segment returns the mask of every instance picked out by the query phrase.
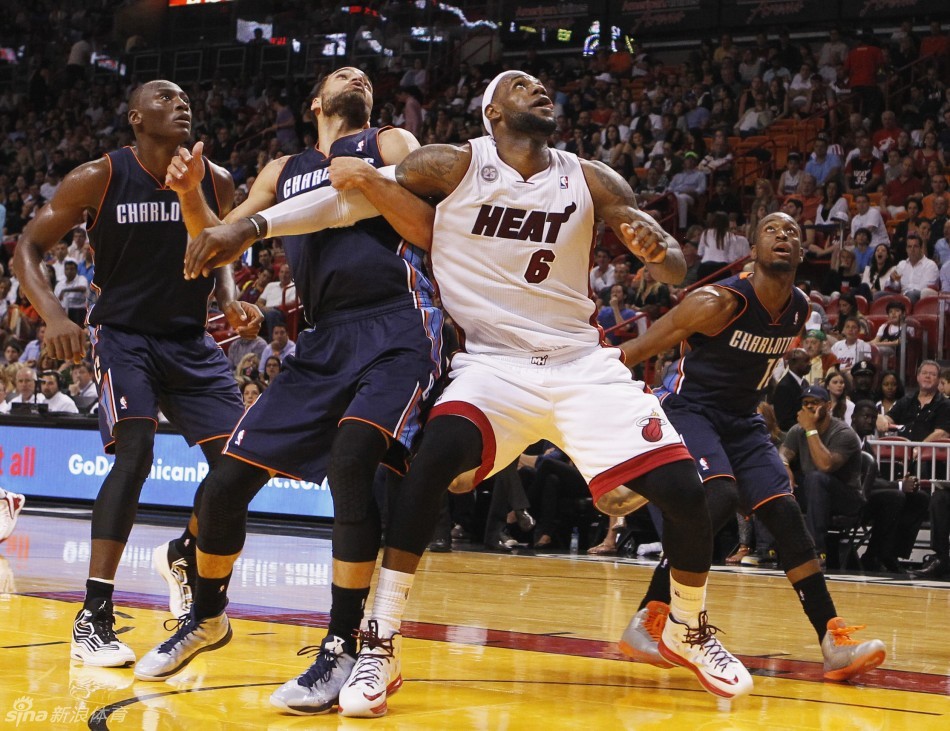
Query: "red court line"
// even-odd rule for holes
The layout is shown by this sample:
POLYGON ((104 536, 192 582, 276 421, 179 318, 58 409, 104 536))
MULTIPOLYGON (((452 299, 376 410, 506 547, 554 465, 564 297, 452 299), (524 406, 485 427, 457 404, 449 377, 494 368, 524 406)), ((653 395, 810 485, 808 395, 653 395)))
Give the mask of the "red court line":
MULTIPOLYGON (((416 639, 566 655, 630 662, 618 649, 616 643, 592 639, 535 634, 457 625, 447 625, 406 621, 402 626, 404 636, 416 639)), ((878 668, 861 676, 858 685, 878 689, 950 695, 950 676, 882 668, 878 668)), ((327 612, 290 610, 257 605, 230 603, 226 611, 231 618, 324 629, 330 620, 327 612)), ((791 659, 738 655, 752 674, 809 682, 825 682, 822 676, 822 663, 791 659)), ((167 599, 153 595, 128 592, 115 592, 115 605, 167 612, 167 599)), ((81 603, 85 595, 81 591, 26 592, 24 596, 75 603, 81 603)))

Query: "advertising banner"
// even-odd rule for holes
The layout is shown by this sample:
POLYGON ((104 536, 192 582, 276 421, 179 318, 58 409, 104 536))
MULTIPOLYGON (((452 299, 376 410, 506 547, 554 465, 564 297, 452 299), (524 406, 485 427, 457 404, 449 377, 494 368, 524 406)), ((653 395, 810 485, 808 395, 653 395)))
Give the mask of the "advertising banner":
POLYGON ((711 30, 716 26, 719 10, 719 0, 621 0, 611 7, 611 22, 617 24, 623 32, 647 40, 656 35, 698 30, 711 30))
MULTIPOLYGON (((113 456, 104 454, 98 430, 94 428, 59 428, 51 425, 13 425, 5 418, 0 424, 0 487, 29 496, 94 500, 102 482, 114 463, 113 456)), ((145 505, 191 507, 196 488, 209 470, 199 447, 190 448, 179 434, 158 432, 155 439, 153 464, 139 503, 145 505)), ((332 517, 332 501, 326 481, 321 485, 278 477, 270 480, 249 505, 252 512, 312 517, 332 517)))
POLYGON ((838 20, 839 3, 826 0, 736 0, 732 2, 722 2, 719 22, 722 27, 730 28, 774 26, 783 26, 796 27, 817 23, 832 23, 838 20))

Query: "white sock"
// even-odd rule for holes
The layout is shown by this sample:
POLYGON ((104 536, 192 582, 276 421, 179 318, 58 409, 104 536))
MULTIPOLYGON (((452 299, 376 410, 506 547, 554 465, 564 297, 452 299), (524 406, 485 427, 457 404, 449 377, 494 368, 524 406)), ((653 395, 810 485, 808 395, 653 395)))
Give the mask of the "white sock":
POLYGON ((671 599, 670 604, 671 615, 678 621, 694 628, 698 626, 699 613, 704 609, 706 590, 706 585, 699 587, 688 586, 677 582, 671 575, 670 582, 671 599))
POLYGON ((400 630, 402 618, 415 575, 381 567, 379 579, 375 593, 371 618, 379 623, 379 634, 383 637, 390 635, 400 630))

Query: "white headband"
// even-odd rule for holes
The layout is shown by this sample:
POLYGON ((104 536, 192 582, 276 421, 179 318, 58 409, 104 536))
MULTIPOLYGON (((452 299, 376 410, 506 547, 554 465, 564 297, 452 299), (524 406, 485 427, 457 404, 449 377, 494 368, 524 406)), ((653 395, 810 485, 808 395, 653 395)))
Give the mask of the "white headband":
POLYGON ((497 87, 500 82, 505 76, 513 74, 517 75, 522 74, 526 75, 524 72, 515 70, 508 70, 500 73, 493 78, 488 85, 483 95, 482 104, 482 113, 483 123, 490 136, 493 134, 492 126, 486 114, 487 107, 491 102, 497 87))

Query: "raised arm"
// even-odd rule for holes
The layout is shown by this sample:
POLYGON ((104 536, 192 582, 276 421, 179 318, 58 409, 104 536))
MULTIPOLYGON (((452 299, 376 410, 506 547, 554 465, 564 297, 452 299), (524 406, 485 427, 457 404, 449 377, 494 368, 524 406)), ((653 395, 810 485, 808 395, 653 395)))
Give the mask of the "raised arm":
POLYGON ((604 221, 625 244, 630 251, 646 264, 655 279, 668 284, 679 284, 685 276, 687 267, 678 242, 663 229, 655 219, 639 210, 633 191, 620 175, 601 162, 580 160, 594 203, 596 216, 604 221))
POLYGON ((84 357, 87 337, 85 330, 69 320, 59 300, 52 292, 43 264, 43 256, 73 228, 82 223, 87 215, 94 216, 106 191, 111 171, 109 160, 104 158, 80 166, 66 176, 50 202, 41 208, 19 237, 12 263, 12 268, 31 303, 47 324, 46 346, 55 359, 79 361, 84 357))
POLYGON ((732 318, 735 310, 735 297, 727 291, 714 287, 703 287, 687 296, 683 301, 653 323, 644 334, 620 345, 626 364, 631 367, 673 347, 695 333, 713 335, 723 329, 732 318))

